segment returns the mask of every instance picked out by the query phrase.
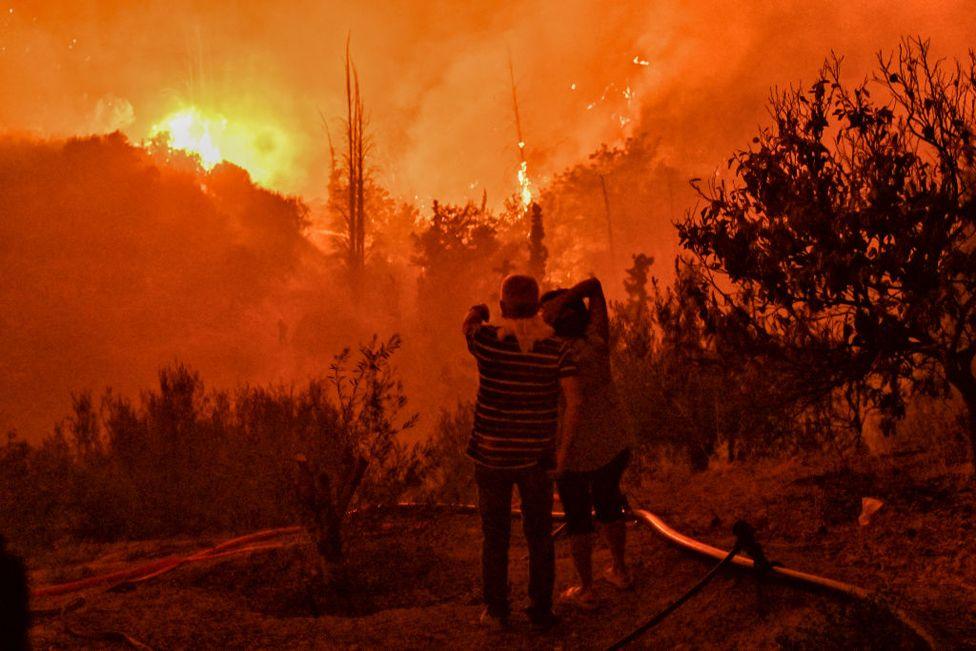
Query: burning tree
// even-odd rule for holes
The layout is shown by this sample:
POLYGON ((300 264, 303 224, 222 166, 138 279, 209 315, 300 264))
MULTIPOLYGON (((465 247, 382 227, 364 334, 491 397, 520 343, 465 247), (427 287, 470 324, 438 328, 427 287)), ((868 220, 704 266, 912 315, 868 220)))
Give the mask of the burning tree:
POLYGON ((775 94, 770 104, 775 126, 761 130, 751 147, 732 156, 735 180, 697 187, 706 204, 697 214, 689 213, 679 227, 682 244, 696 254, 713 278, 719 328, 741 334, 747 342, 800 362, 806 382, 855 390, 881 411, 886 431, 905 413, 905 397, 910 394, 945 395, 954 386, 968 406, 970 442, 976 456, 976 379, 971 368, 976 350, 976 195, 972 192, 976 173, 976 54, 952 66, 932 59, 927 40, 904 41, 894 58, 880 55, 877 76, 852 88, 841 83, 839 58, 828 60, 813 86, 775 94))

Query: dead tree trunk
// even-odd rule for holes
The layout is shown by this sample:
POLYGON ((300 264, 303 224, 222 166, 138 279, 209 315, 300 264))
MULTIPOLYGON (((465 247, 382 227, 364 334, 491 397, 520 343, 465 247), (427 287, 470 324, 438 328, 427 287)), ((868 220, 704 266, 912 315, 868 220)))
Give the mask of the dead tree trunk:
POLYGON ((345 65, 345 85, 347 105, 346 132, 346 158, 348 177, 346 220, 348 245, 347 256, 347 265, 354 291, 358 294, 362 288, 365 263, 366 217, 365 213, 366 151, 365 119, 357 72, 351 56, 349 39, 347 37, 345 65))

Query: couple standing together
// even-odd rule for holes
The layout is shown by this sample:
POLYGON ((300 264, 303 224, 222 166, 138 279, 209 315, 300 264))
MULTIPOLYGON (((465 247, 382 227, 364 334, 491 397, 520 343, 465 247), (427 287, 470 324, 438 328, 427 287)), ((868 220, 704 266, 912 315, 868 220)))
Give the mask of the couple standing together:
POLYGON ((474 427, 467 453, 474 461, 483 536, 482 562, 485 609, 482 622, 505 627, 509 617, 508 567, 512 490, 518 486, 524 532, 529 550, 529 619, 536 630, 546 630, 557 622, 552 611, 556 556, 552 534, 553 476, 566 514, 567 528, 579 582, 562 594, 563 599, 585 609, 594 609, 592 554, 595 512, 614 561, 605 574, 609 582, 620 589, 630 588, 631 580, 625 561, 625 501, 618 484, 630 457, 631 436, 611 378, 609 354, 609 325, 606 301, 599 280, 588 279, 568 290, 553 290, 540 297, 538 284, 531 276, 510 275, 501 286, 501 318, 491 323, 487 305, 472 307, 462 326, 468 347, 478 363, 479 381, 474 427))

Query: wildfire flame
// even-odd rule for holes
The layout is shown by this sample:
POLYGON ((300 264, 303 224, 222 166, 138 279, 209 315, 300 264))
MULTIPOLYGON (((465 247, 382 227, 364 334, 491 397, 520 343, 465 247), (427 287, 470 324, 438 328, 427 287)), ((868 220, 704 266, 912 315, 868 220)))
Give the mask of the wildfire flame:
POLYGON ((169 148, 197 155, 202 166, 208 171, 221 161, 228 161, 245 169, 256 182, 267 185, 286 172, 290 162, 289 139, 282 130, 269 123, 252 123, 229 119, 221 114, 206 112, 197 107, 186 107, 171 113, 152 126, 149 133, 150 138, 165 134, 169 148))
POLYGON ((522 159, 517 174, 520 190, 520 197, 524 208, 528 208, 532 202, 533 197, 527 170, 527 162, 522 159))
POLYGON ((168 144, 171 149, 189 152, 198 155, 201 165, 209 171, 224 158, 214 140, 214 132, 222 133, 226 130, 227 122, 225 118, 215 121, 204 117, 197 108, 189 108, 172 113, 151 128, 149 136, 156 136, 162 133, 168 134, 168 144))

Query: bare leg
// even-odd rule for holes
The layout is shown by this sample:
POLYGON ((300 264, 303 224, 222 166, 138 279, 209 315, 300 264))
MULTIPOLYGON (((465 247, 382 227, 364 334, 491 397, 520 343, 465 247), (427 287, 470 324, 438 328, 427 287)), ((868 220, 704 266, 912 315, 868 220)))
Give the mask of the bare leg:
POLYGON ((629 450, 619 454, 612 461, 595 473, 593 484, 594 505, 598 521, 603 521, 602 532, 612 555, 613 563, 608 580, 617 587, 626 588, 631 584, 625 558, 626 536, 626 522, 622 517, 627 502, 620 491, 620 479, 629 459, 629 450))
POLYGON ((602 528, 604 537, 611 552, 613 565, 613 571, 619 576, 627 576, 627 568, 625 559, 626 537, 626 524, 625 520, 617 520, 606 524, 602 528))
POLYGON ((593 534, 581 534, 570 537, 572 558, 579 577, 581 586, 584 591, 591 590, 593 582, 592 564, 593 534))

